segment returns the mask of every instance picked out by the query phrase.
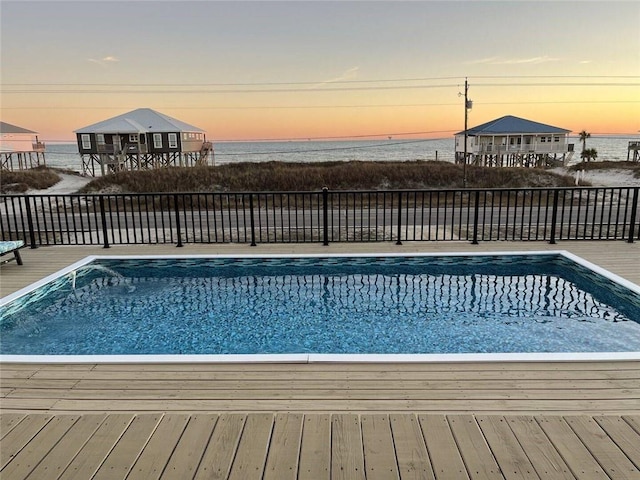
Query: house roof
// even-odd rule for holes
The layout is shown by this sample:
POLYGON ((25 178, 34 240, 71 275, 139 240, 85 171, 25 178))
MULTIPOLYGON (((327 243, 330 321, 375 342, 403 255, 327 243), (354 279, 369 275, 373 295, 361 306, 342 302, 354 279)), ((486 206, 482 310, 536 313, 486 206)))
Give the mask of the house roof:
POLYGON ((121 133, 126 134, 137 133, 184 132, 204 132, 204 130, 158 112, 148 108, 140 108, 124 114, 90 125, 74 131, 74 133, 121 133))
POLYGON ((5 134, 5 133, 22 134, 33 134, 38 133, 21 127, 20 127, 4 122, 0 122, 0 133, 5 134))
MULTIPOLYGON (((488 135, 521 134, 565 134, 571 131, 557 127, 517 117, 508 115, 469 129, 467 131, 467 135, 473 136, 488 135)), ((462 131, 455 134, 460 135, 466 132, 462 131)))

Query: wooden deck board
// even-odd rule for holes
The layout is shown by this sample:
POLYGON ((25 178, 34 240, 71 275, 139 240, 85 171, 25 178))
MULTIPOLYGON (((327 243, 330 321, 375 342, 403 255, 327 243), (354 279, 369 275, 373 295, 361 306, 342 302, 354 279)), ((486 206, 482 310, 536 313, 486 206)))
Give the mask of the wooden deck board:
POLYGON ((25 441, 13 443, 17 436, 6 435, 0 445, 4 453, 14 450, 0 474, 3 478, 18 480, 27 478, 68 479, 103 478, 136 480, 154 478, 233 478, 326 479, 330 478, 395 479, 483 479, 540 478, 545 480, 579 478, 628 479, 638 478, 638 469, 633 463, 640 440, 640 436, 625 419, 615 416, 547 416, 534 417, 413 414, 362 414, 302 415, 273 412, 269 414, 143 415, 130 414, 84 415, 56 415, 50 419, 39 413, 21 419, 33 425, 23 427, 25 441), (617 436, 624 442, 616 442, 609 431, 622 430, 617 436))
POLYGON ((301 480, 329 480, 331 471, 331 420, 329 414, 306 414, 304 417, 299 460, 298 477, 301 480))

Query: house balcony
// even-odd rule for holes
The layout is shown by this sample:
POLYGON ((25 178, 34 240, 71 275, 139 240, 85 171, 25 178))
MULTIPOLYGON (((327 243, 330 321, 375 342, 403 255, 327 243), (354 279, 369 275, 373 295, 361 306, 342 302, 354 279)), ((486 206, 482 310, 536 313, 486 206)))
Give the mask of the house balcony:
POLYGON ((483 154, 495 154, 499 155, 516 154, 527 154, 531 153, 540 154, 550 153, 559 154, 566 153, 570 150, 569 145, 563 144, 547 144, 535 144, 513 145, 481 145, 473 148, 473 153, 482 155, 483 154))
POLYGON ((37 141, 32 143, 32 151, 37 152, 44 152, 45 150, 45 144, 46 143, 37 141))

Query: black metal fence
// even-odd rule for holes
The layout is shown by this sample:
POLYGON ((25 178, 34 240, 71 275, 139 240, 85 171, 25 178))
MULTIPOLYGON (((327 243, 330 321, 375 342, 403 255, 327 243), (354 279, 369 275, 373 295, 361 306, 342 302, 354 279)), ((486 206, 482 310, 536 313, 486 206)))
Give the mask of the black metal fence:
POLYGON ((23 240, 32 248, 49 245, 98 245, 129 244, 240 243, 300 243, 438 241, 468 241, 473 242, 503 240, 556 242, 562 240, 640 240, 638 203, 640 187, 429 190, 352 191, 279 192, 112 194, 84 195, 0 195, 0 235, 3 240, 23 240))

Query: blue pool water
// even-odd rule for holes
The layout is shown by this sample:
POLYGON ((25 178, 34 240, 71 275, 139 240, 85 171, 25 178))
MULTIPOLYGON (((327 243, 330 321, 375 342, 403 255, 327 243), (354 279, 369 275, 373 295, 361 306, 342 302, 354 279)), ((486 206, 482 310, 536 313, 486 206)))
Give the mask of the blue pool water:
POLYGON ((96 259, 1 307, 0 332, 0 353, 8 355, 242 354, 275 353, 445 353, 556 352, 640 352, 640 295, 560 254, 531 255, 250 258, 96 259))

